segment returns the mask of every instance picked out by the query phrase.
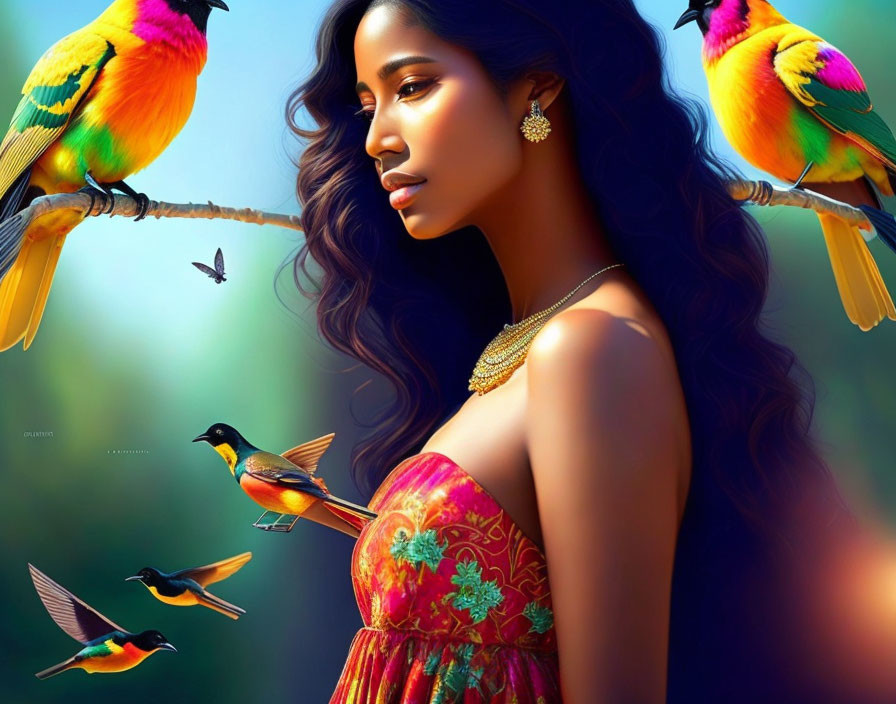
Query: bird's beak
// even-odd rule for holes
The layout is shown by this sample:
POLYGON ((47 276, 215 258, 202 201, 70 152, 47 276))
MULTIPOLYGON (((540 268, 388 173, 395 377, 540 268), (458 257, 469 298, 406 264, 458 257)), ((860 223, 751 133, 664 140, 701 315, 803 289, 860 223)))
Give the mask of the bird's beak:
POLYGON ((192 440, 192 442, 207 441, 211 438, 209 436, 205 434, 201 434, 192 440))
POLYGON ((689 9, 682 14, 673 28, 673 29, 677 29, 685 25, 698 19, 702 15, 701 10, 693 9, 689 9))
POLYGON ((225 11, 229 11, 229 7, 221 0, 206 0, 207 4, 211 7, 220 9, 225 11))
POLYGON ((139 576, 132 576, 125 579, 126 582, 135 581, 142 581, 142 578, 139 576))
POLYGON ((168 650, 173 652, 177 652, 177 650, 172 644, 165 642, 159 646, 159 650, 160 649, 168 650))

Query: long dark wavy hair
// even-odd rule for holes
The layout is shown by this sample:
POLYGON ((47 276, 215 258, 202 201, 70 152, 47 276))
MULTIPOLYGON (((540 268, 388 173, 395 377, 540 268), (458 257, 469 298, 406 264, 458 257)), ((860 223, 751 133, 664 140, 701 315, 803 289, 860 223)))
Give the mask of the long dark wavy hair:
POLYGON ((708 148, 707 118, 701 105, 677 96, 666 83, 660 36, 639 14, 631 0, 558 1, 511 0, 336 0, 322 21, 316 44, 317 67, 290 98, 286 116, 302 145, 297 186, 306 240, 292 264, 298 290, 317 303, 319 329, 329 344, 384 376, 394 386, 395 400, 373 423, 374 431, 352 450, 353 478, 363 494, 372 491, 397 462, 421 448, 429 434, 468 397, 467 379, 480 351, 510 317, 509 299, 499 267, 481 232, 473 226, 433 240, 415 241, 385 198, 364 142, 369 123, 357 116, 353 38, 363 14, 374 5, 396 4, 409 10, 422 27, 476 55, 502 95, 509 82, 529 70, 550 70, 565 78, 572 105, 579 167, 613 249, 656 307, 672 339, 691 424, 693 456, 691 488, 678 542, 672 598, 669 700, 726 691, 725 678, 743 681, 763 676, 748 643, 769 655, 774 649, 767 623, 754 626, 757 610, 729 602, 739 594, 758 605, 776 554, 802 554, 819 528, 850 523, 851 515, 810 433, 815 399, 814 385, 792 350, 764 333, 762 315, 769 282, 769 254, 761 228, 726 189, 725 181, 738 175, 708 148), (737 638, 748 657, 723 658, 721 644, 737 638), (317 124, 309 129, 299 124, 303 108, 317 124), (322 272, 317 278, 307 268, 309 255, 322 272))

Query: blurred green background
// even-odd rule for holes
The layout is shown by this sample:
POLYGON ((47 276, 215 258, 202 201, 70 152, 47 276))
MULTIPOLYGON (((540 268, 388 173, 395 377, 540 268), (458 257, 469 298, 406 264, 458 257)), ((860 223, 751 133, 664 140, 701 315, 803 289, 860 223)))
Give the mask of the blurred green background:
MULTIPOLYGON (((336 438, 320 464, 331 490, 351 500, 361 500, 348 478, 350 446, 366 431, 357 423, 384 399, 376 384, 353 400, 353 390, 371 376, 328 350, 317 335, 314 314, 283 273, 276 287, 295 315, 274 294, 276 267, 300 245, 300 233, 233 223, 96 219, 82 225, 67 240, 39 334, 27 353, 19 347, 0 355, 0 447, 3 453, 0 499, 0 597, 8 612, 1 618, 0 701, 15 703, 110 701, 246 702, 284 697, 301 702, 326 702, 338 677, 351 637, 360 624, 348 574, 352 539, 306 521, 290 535, 268 535, 249 526, 261 511, 238 490, 223 462, 207 445, 189 442, 215 420, 231 423, 257 445, 278 451, 335 430, 336 438), (78 670, 41 683, 32 674, 73 654, 78 645, 55 627, 35 594, 25 564, 30 561, 127 629, 159 628, 181 651, 157 654, 137 669, 114 676, 88 676, 78 670), (221 559, 248 549, 255 558, 215 592, 249 610, 238 623, 201 608, 175 610, 152 599, 142 586, 122 581, 146 564, 170 570, 221 559), (191 260, 210 262, 218 245, 224 249, 229 281, 218 287, 191 267, 191 260)), ((156 199, 218 203, 296 213, 293 166, 282 114, 287 95, 313 64, 312 38, 326 3, 316 0, 231 1, 231 14, 216 13, 210 22, 210 55, 191 122, 159 161, 129 181, 156 199)), ((896 323, 862 334, 844 316, 816 218, 799 210, 755 208, 772 245, 774 272, 767 317, 776 337, 794 348, 817 384, 816 434, 855 506, 896 526, 896 473, 887 442, 896 427, 896 404, 888 371, 896 348, 896 323)), ((892 0, 857 0, 851 3, 780 0, 777 7, 793 20, 810 26, 850 55, 866 77, 880 114, 896 127, 890 32, 896 21, 892 0)), ((99 14, 106 0, 0 1, 0 115, 11 115, 27 71, 50 43, 99 14)), ((639 7, 665 32, 673 84, 705 100, 697 27, 669 31, 686 3, 640 0, 639 7)), ((896 259, 879 240, 870 245, 885 278, 896 294, 896 259)), ((758 175, 731 152, 715 129, 718 149, 749 176, 758 175)))

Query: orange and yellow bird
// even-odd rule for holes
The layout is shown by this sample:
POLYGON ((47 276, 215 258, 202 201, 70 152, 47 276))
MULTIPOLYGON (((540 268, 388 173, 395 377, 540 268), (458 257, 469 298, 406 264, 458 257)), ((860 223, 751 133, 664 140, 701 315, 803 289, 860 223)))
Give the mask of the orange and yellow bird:
POLYGON ((22 211, 36 196, 85 190, 114 207, 113 188, 139 200, 143 217, 149 200, 129 187, 124 180, 156 159, 186 124, 193 107, 199 75, 207 58, 206 26, 212 8, 228 9, 223 0, 115 0, 96 20, 59 41, 42 56, 26 80, 22 98, 0 147, 0 352, 23 340, 27 350, 38 329, 65 236, 85 217, 82 213, 61 210, 30 221, 22 211))
MULTIPOLYGON (((896 252, 896 220, 882 209, 881 195, 892 196, 896 187, 896 139, 884 121, 875 113, 865 83, 857 69, 843 53, 812 32, 789 22, 766 0, 693 0, 674 28, 696 21, 703 34, 702 57, 713 107, 725 137, 748 162, 776 177, 861 208, 882 240, 896 252)), ((840 296, 849 319, 865 332, 885 318, 896 320, 896 309, 869 249, 860 229, 831 214, 818 214, 840 296)))
POLYGON ((164 603, 177 606, 188 606, 201 605, 223 614, 235 620, 241 615, 246 614, 245 610, 212 594, 205 588, 209 585, 227 579, 247 563, 252 557, 252 552, 246 552, 239 555, 204 566, 184 569, 169 574, 152 567, 144 567, 136 575, 129 577, 124 581, 138 581, 144 584, 154 597, 164 603))
POLYGON ((79 668, 89 673, 105 673, 125 671, 138 665, 150 655, 159 650, 177 651, 158 630, 149 630, 136 634, 127 631, 109 620, 35 567, 29 563, 29 570, 38 594, 48 612, 60 628, 85 646, 69 659, 36 674, 37 678, 44 679, 70 669, 79 668))
POLYGON ((279 455, 259 449, 250 443, 232 426, 216 422, 192 442, 206 441, 223 457, 240 488, 266 511, 253 525, 261 529, 282 532, 290 532, 301 516, 336 529, 357 538, 365 524, 376 517, 375 513, 366 508, 330 494, 323 479, 315 475, 319 459, 329 446, 335 434, 331 433, 299 445, 279 455), (268 513, 277 514, 272 524, 264 522, 268 513))

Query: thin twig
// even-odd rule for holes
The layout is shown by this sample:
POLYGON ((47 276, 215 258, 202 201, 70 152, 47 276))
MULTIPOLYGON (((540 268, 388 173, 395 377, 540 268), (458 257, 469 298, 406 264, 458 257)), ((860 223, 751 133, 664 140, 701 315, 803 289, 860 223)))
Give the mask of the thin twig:
POLYGON ((736 199, 747 201, 760 205, 783 205, 813 210, 817 212, 835 215, 850 223, 863 229, 869 229, 873 226, 862 210, 847 204, 809 190, 776 187, 765 181, 729 181, 728 186, 729 193, 736 199))
MULTIPOLYGON (((223 219, 261 225, 269 224, 300 231, 302 230, 298 216, 266 212, 249 208, 239 209, 215 205, 211 202, 204 204, 173 204, 164 202, 150 201, 146 216, 158 218, 223 219)), ((29 222, 33 219, 60 210, 76 210, 92 216, 107 214, 111 216, 136 217, 139 212, 138 202, 128 196, 116 194, 114 208, 111 213, 100 212, 102 205, 98 198, 94 211, 89 213, 91 202, 89 195, 82 193, 43 196, 36 199, 21 213, 29 222)))
MULTIPOLYGON (((802 208, 835 215, 852 224, 865 229, 871 228, 871 223, 861 210, 852 206, 808 190, 779 188, 765 181, 730 181, 728 185, 729 193, 736 199, 762 205, 782 205, 802 208)), ((262 225, 274 225, 302 232, 301 220, 298 216, 273 213, 247 208, 239 209, 215 205, 210 202, 206 204, 173 204, 164 202, 150 201, 146 216, 159 218, 223 219, 262 225)), ((114 208, 111 213, 98 212, 103 208, 98 200, 93 212, 89 212, 91 201, 86 193, 46 195, 36 199, 19 215, 29 222, 35 218, 60 210, 75 210, 91 216, 106 214, 111 216, 136 217, 139 211, 137 202, 128 196, 116 194, 114 208)))

